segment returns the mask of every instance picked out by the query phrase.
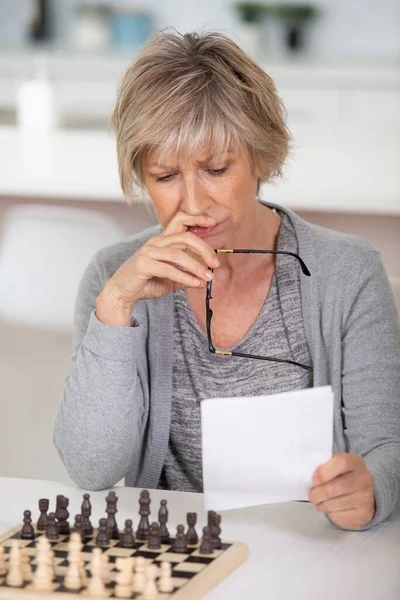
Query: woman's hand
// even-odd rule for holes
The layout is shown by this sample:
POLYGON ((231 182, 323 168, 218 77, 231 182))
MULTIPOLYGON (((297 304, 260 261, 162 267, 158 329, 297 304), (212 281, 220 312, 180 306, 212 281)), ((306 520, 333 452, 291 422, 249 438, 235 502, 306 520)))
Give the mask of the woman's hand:
POLYGON ((179 288, 203 288, 213 275, 207 267, 216 268, 220 264, 212 248, 199 237, 186 230, 191 226, 212 227, 216 222, 213 218, 202 216, 190 216, 183 212, 178 212, 161 234, 151 239, 123 264, 108 282, 97 299, 96 314, 100 321, 113 325, 129 326, 133 307, 137 300, 161 297, 179 288))
POLYGON ((346 529, 359 529, 373 519, 375 512, 374 485, 374 477, 367 468, 362 457, 356 454, 349 453, 335 454, 331 460, 317 468, 314 473, 312 481, 314 487, 309 491, 309 500, 318 511, 326 512, 334 524, 346 529))

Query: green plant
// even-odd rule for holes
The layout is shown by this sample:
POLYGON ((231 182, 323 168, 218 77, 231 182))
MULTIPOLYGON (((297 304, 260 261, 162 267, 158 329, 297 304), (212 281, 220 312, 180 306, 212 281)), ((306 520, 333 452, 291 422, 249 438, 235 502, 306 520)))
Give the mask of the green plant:
POLYGON ((239 14, 243 22, 255 24, 261 21, 262 18, 265 13, 265 4, 258 2, 239 2, 241 3, 236 3, 235 7, 239 14))
POLYGON ((298 21, 305 21, 313 19, 318 15, 319 11, 318 7, 312 4, 302 4, 286 3, 282 3, 270 7, 272 12, 279 18, 283 20, 300 22, 298 21))

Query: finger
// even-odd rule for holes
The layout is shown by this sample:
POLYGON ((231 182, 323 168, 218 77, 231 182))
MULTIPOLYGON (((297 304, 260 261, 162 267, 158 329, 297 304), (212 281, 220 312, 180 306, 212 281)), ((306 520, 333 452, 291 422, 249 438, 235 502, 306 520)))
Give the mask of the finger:
POLYGON ((153 246, 148 249, 148 256, 155 260, 165 262, 172 263, 176 266, 183 268, 187 272, 202 280, 210 281, 213 280, 214 274, 202 264, 193 258, 187 253, 175 247, 171 247, 161 248, 153 246))
POLYGON ((369 502, 369 495, 366 494, 366 492, 358 490, 358 491, 352 494, 348 494, 334 498, 318 504, 317 505, 313 504, 315 509, 320 512, 333 512, 331 513, 342 512, 348 510, 358 509, 369 502))
POLYGON ((373 516, 369 511, 367 511, 356 509, 349 509, 349 510, 333 513, 327 513, 327 514, 333 523, 344 529, 359 529, 363 526, 370 521, 373 516))
POLYGON ((206 285, 206 281, 193 276, 169 264, 148 258, 145 264, 141 265, 140 273, 136 276, 140 280, 149 280, 155 277, 166 279, 179 284, 185 287, 195 287, 193 288, 203 287, 206 285))
POLYGON ((188 227, 197 225, 204 227, 210 227, 216 224, 216 220, 211 217, 204 215, 189 215, 181 210, 175 215, 171 221, 164 230, 161 235, 168 235, 176 233, 182 233, 186 231, 188 227))
POLYGON ((355 473, 351 472, 338 477, 325 484, 313 487, 309 493, 310 502, 316 505, 331 499, 356 492, 360 487, 360 483, 355 473))
POLYGON ((180 248, 185 247, 185 249, 190 249, 203 258, 205 264, 212 268, 220 267, 220 262, 216 256, 214 250, 200 238, 191 232, 186 232, 178 234, 173 234, 166 236, 158 236, 152 239, 148 244, 150 246, 156 246, 160 248, 170 246, 179 246, 180 248))
POLYGON ((347 453, 343 453, 339 454, 336 454, 327 462, 317 468, 313 475, 312 482, 314 486, 323 484, 343 474, 356 470, 363 462, 363 458, 355 454, 347 453))

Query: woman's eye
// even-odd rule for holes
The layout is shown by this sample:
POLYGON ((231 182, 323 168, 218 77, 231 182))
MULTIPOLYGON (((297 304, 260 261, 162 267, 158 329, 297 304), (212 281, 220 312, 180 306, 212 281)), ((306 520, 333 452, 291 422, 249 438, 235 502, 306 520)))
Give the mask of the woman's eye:
POLYGON ((158 182, 162 182, 169 181, 173 176, 173 174, 172 174, 165 176, 161 177, 157 177, 156 180, 158 182))
POLYGON ((225 167, 220 169, 214 170, 209 170, 209 173, 214 176, 222 175, 222 174, 226 172, 228 167, 225 167))
MULTIPOLYGON (((208 170, 208 173, 213 176, 219 176, 223 174, 227 171, 228 167, 223 167, 225 168, 217 169, 212 169, 208 170)), ((171 174, 161 177, 156 177, 156 181, 159 182, 166 182, 171 180, 175 175, 176 174, 171 174)))

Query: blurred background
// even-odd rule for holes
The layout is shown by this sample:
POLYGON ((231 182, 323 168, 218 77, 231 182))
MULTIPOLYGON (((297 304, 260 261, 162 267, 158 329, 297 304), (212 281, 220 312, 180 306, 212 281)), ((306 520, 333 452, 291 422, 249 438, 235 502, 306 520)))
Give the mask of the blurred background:
POLYGON ((73 306, 78 282, 93 253, 99 248, 154 224, 146 199, 137 197, 128 207, 119 189, 114 140, 106 130, 119 81, 143 42, 161 28, 171 26, 182 32, 211 28, 229 35, 271 75, 288 110, 289 125, 296 141, 281 182, 263 187, 261 196, 294 209, 311 222, 364 237, 380 251, 400 303, 400 4, 398 0, 315 0, 311 3, 255 2, 238 3, 231 0, 0 0, 0 393, 2 414, 0 436, 0 475, 69 481, 52 445, 52 425, 67 371, 70 353, 73 306))

